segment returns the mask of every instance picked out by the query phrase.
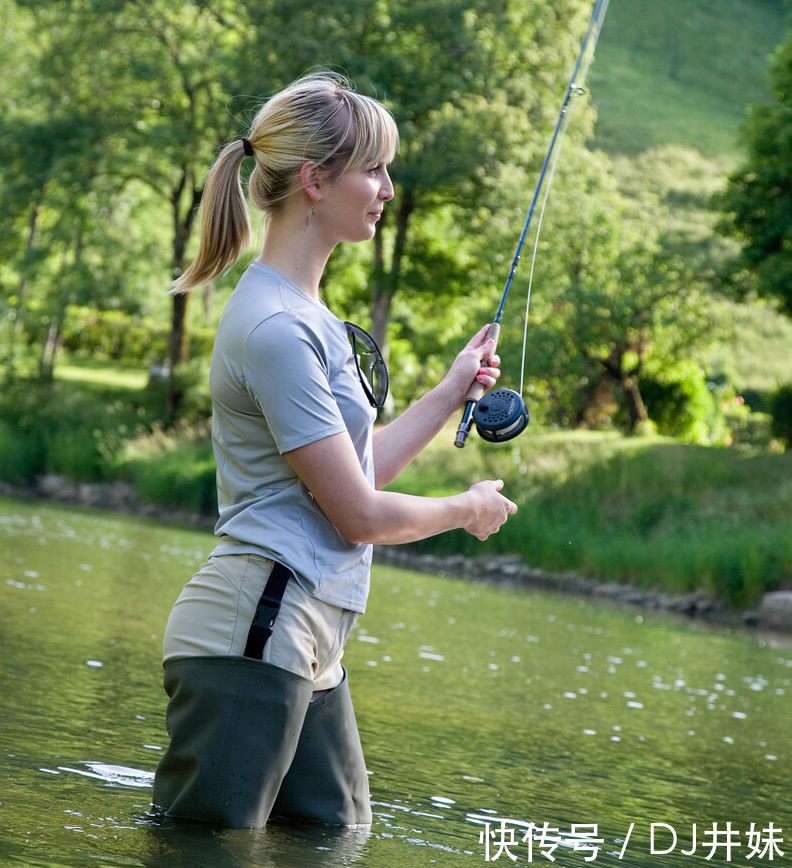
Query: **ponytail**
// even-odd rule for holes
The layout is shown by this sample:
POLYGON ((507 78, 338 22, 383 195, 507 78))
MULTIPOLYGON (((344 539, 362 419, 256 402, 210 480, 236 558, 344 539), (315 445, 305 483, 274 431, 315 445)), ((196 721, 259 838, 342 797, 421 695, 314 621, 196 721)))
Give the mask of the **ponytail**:
POLYGON ((203 194, 200 244, 195 260, 171 285, 171 293, 183 293, 216 277, 235 263, 249 242, 251 231, 246 201, 240 179, 240 167, 245 156, 255 156, 256 164, 248 182, 248 192, 254 206, 270 216, 293 194, 300 189, 300 168, 307 160, 322 168, 332 181, 350 169, 391 161, 398 147, 398 130, 388 110, 374 99, 355 93, 345 77, 329 72, 320 72, 304 76, 274 96, 259 109, 247 137, 233 142, 222 150, 210 171, 203 194))
POLYGON ((248 211, 240 177, 240 168, 245 155, 245 145, 241 139, 226 145, 209 171, 202 198, 201 209, 201 224, 199 248, 195 258, 191 264, 171 285, 171 294, 187 293, 197 286, 209 282, 235 263, 249 242, 251 232, 248 211))

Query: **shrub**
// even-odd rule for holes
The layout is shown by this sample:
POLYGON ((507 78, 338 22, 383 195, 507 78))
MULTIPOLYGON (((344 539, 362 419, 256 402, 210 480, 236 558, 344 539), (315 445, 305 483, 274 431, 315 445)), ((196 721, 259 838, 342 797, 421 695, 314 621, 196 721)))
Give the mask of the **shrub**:
POLYGON ((774 392, 770 400, 770 414, 772 418, 772 433, 784 442, 787 447, 792 446, 792 383, 782 386, 774 392))
POLYGON ((32 481, 38 469, 43 465, 42 456, 44 446, 41 438, 27 434, 22 437, 18 427, 0 418, 0 479, 15 485, 26 484, 32 481))
POLYGON ((167 357, 168 337, 168 327, 149 318, 138 316, 115 310, 103 310, 87 307, 69 306, 63 329, 62 340, 64 349, 76 355, 99 359, 132 362, 146 362, 167 357))
POLYGON ((205 421, 192 426, 184 422, 169 430, 159 430, 130 441, 124 449, 125 472, 133 478, 140 500, 163 506, 182 509, 205 515, 214 515, 217 511, 216 482, 216 467, 212 448, 209 423, 205 421))
POLYGON ((711 442, 715 425, 716 407, 704 373, 698 366, 692 363, 681 363, 672 370, 655 376, 641 378, 641 391, 650 417, 655 423, 659 434, 680 438, 686 442, 701 443, 711 442))
POLYGON ((62 473, 75 481, 96 482, 113 478, 117 473, 118 454, 124 441, 151 427, 156 416, 155 412, 129 397, 123 398, 87 391, 68 383, 54 383, 43 385, 36 381, 21 381, 7 386, 0 397, 0 478, 16 484, 29 483, 42 473, 62 473))
MULTIPOLYGON (((116 310, 102 310, 85 306, 68 306, 62 336, 63 348, 74 355, 96 359, 120 361, 131 364, 148 364, 155 361, 164 361, 168 356, 169 324, 147 317, 116 310)), ((211 329, 193 328, 189 336, 189 351, 191 358, 207 356, 211 353, 214 334, 211 329)))

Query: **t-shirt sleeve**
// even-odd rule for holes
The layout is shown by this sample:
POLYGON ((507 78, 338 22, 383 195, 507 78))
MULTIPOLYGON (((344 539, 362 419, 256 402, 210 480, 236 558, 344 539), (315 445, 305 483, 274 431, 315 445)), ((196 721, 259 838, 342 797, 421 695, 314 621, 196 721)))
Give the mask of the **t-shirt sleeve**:
POLYGON ((301 321, 286 312, 271 317, 258 325, 248 336, 245 352, 244 373, 249 394, 262 411, 280 454, 347 430, 329 383, 330 371, 327 349, 316 333, 301 321))

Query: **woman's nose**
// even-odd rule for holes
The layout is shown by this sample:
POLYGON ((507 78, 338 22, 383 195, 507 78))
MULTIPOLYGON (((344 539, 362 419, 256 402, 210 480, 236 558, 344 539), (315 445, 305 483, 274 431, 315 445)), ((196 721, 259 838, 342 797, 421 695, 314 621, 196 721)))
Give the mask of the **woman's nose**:
POLYGON ((384 181, 380 191, 380 198, 384 201, 390 201, 394 196, 394 190, 392 182, 389 175, 386 170, 384 181))

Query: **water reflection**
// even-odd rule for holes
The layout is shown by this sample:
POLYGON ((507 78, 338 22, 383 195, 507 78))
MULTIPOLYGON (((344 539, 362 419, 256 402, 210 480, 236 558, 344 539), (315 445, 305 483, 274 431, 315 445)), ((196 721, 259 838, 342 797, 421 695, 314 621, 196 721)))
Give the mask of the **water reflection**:
POLYGON ((140 864, 149 868, 169 868, 186 865, 209 868, 234 868, 258 866, 265 868, 331 868, 356 864, 370 833, 368 829, 332 829, 308 825, 283 825, 273 822, 264 830, 220 830, 200 824, 154 820, 148 822, 145 828, 145 846, 148 852, 140 864))
POLYGON ((342 830, 274 824, 260 831, 226 831, 158 820, 149 814, 151 777, 166 737, 159 662, 161 633, 171 602, 213 543, 208 535, 131 520, 0 500, 0 661, 4 706, 0 722, 0 828, 0 864, 86 865, 98 859, 110 865, 416 866, 482 864, 486 846, 511 830, 520 847, 556 844, 557 865, 584 866, 587 825, 602 839, 595 864, 687 866, 700 863, 707 851, 683 854, 693 846, 692 828, 731 821, 744 839, 751 823, 782 822, 792 809, 789 717, 792 670, 790 645, 533 593, 522 594, 384 569, 375 571, 370 609, 360 622, 346 655, 370 776, 374 816, 371 829, 342 830), (652 822, 675 827, 679 846, 671 853, 650 854, 652 822))

